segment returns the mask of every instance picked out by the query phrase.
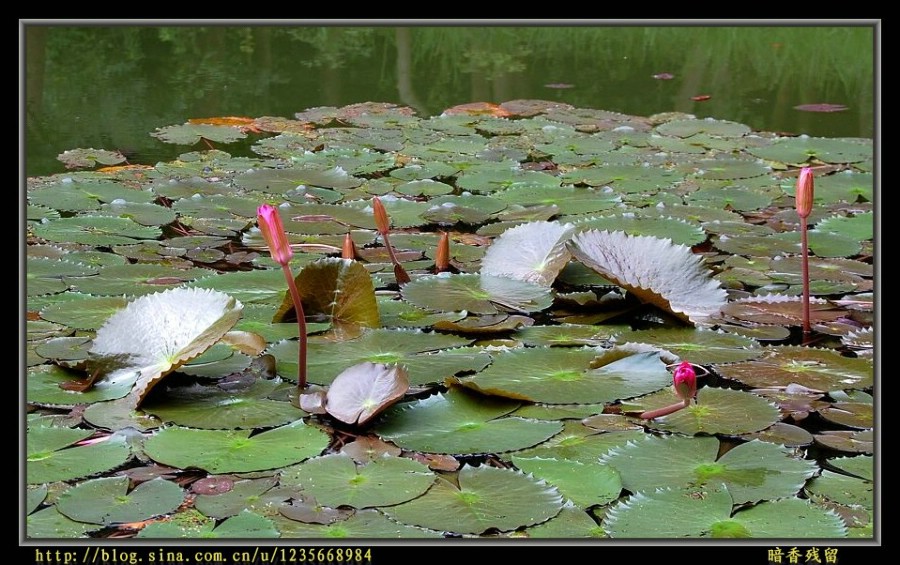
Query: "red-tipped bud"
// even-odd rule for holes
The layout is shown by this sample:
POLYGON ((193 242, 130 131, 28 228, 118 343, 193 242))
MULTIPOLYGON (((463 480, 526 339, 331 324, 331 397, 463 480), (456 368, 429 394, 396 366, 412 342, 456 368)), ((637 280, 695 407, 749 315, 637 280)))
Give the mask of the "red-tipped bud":
POLYGON ((350 232, 345 235, 344 241, 342 247, 342 258, 345 259, 356 260, 357 254, 355 244, 352 238, 350 232))
POLYGON ((373 203, 374 215, 377 229, 382 236, 386 234, 389 230, 390 224, 389 218, 386 209, 377 196, 372 199, 373 203))
POLYGON ((437 247, 435 259, 435 271, 440 272, 447 271, 450 266, 450 245, 449 234, 446 232, 441 232, 441 234, 437 247))
POLYGON ((674 372, 674 386, 676 393, 683 401, 688 402, 695 396, 697 390, 696 375, 694 368, 689 362, 685 361, 678 365, 674 372))
POLYGON ((813 206, 814 190, 814 186, 813 173, 811 167, 805 167, 801 169, 796 185, 795 196, 795 205, 798 215, 802 218, 807 218, 810 214, 813 206))
POLYGON ((263 236, 270 250, 272 258, 281 265, 287 265, 292 257, 293 253, 292 249, 287 239, 278 209, 270 204, 264 204, 258 207, 257 214, 258 225, 263 236))

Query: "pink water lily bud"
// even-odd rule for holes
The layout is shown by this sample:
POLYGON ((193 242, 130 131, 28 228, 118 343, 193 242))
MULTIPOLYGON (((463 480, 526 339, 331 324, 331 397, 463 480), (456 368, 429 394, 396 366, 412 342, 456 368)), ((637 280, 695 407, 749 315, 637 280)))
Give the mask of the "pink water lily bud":
POLYGON ((350 234, 346 233, 344 241, 342 247, 342 253, 341 258, 346 259, 355 260, 357 256, 357 252, 355 244, 350 234))
POLYGON ((674 385, 676 393, 683 401, 688 402, 697 394, 696 372, 690 362, 685 361, 680 363, 674 372, 674 385))
POLYGON ((795 205, 798 215, 802 218, 807 218, 810 214, 813 206, 814 190, 813 170, 809 167, 803 167, 798 177, 795 193, 795 205))
POLYGON ((292 257, 293 253, 291 246, 288 242, 278 208, 269 204, 264 204, 258 207, 257 214, 258 225, 263 236, 270 250, 272 258, 277 262, 283 266, 287 265, 292 257))

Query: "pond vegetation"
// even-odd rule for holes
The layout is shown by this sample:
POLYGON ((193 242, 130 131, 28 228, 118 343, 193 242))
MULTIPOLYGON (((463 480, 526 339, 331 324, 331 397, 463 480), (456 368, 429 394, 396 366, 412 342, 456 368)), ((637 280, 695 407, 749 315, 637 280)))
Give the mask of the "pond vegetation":
POLYGON ((26 283, 27 527, 28 538, 431 537, 629 538, 714 537, 809 538, 873 537, 874 414, 873 147, 869 138, 783 137, 730 121, 673 113, 644 117, 539 100, 455 106, 432 118, 386 102, 311 108, 293 117, 203 118, 153 131, 158 141, 190 147, 175 160, 140 166, 116 151, 73 149, 58 156, 70 172, 28 179, 26 283), (816 179, 808 218, 809 266, 802 268, 800 223, 793 198, 802 166, 816 179), (670 370, 685 360, 697 368, 696 383, 674 378, 670 370), (809 333, 802 332, 804 272, 809 275, 809 333), (639 416, 683 400, 683 408, 658 418, 639 416), (305 330, 298 327, 290 294, 302 301, 305 330), (235 141, 250 145, 253 154, 228 153, 235 141), (269 230, 273 209, 285 236, 269 230), (287 272, 294 273, 297 293, 287 293, 287 272), (305 368, 309 387, 297 387, 305 368))

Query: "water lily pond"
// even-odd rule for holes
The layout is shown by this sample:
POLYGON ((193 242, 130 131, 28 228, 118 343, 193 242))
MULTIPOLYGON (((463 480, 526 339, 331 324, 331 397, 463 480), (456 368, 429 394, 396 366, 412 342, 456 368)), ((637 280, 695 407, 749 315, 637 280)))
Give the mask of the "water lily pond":
POLYGON ((638 116, 541 100, 513 100, 500 104, 465 104, 425 117, 404 106, 374 102, 308 109, 293 116, 203 118, 157 128, 151 135, 185 150, 177 159, 153 164, 131 163, 118 151, 75 147, 59 155, 68 172, 28 179, 26 283, 27 538, 873 538, 874 526, 874 196, 872 139, 778 136, 737 122, 678 113, 638 116), (309 387, 298 394, 299 333, 281 266, 273 260, 257 224, 258 206, 277 205, 294 254, 290 263, 307 314, 309 387), (815 196, 809 234, 812 332, 802 335, 800 223, 793 203, 797 174, 805 165, 814 171, 815 196), (699 391, 691 405, 665 416, 643 420, 639 414, 677 402, 670 369, 683 360, 697 366, 699 391), (389 216, 392 253, 412 281, 400 285, 375 213, 377 197, 389 216))

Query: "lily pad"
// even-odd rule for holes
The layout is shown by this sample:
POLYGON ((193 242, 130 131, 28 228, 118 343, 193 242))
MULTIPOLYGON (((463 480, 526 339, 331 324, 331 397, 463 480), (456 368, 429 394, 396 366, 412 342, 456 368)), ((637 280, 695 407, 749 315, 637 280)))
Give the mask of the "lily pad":
POLYGON ((519 406, 516 402, 471 394, 452 389, 447 394, 440 393, 421 400, 394 407, 386 413, 383 420, 374 430, 377 435, 405 449, 431 453, 470 454, 511 451, 533 446, 558 433, 563 427, 557 422, 541 422, 512 417, 503 417, 519 406))
POLYGON ((151 135, 164 142, 182 145, 192 145, 197 143, 202 139, 222 143, 230 143, 246 137, 246 133, 237 127, 203 124, 186 123, 181 125, 175 125, 159 128, 151 135))
POLYGON ((184 491, 173 482, 158 478, 142 483, 130 491, 128 489, 130 480, 126 477, 105 477, 84 482, 68 490, 60 496, 57 506, 60 512, 72 519, 84 522, 108 525, 122 523, 135 522, 172 512, 184 501, 184 491))
POLYGON ((441 478, 425 495, 406 503, 384 509, 387 515, 401 522, 437 530, 451 531, 458 533, 480 533, 492 528, 502 531, 506 531, 543 522, 558 514, 563 507, 562 498, 557 490, 543 482, 514 471, 485 466, 473 467, 466 465, 459 471, 458 486, 441 478))
POLYGON ((633 429, 625 431, 613 431, 603 433, 577 422, 565 422, 563 431, 538 446, 516 452, 516 456, 566 459, 590 464, 597 461, 599 457, 616 447, 623 446, 630 442, 643 439, 647 433, 642 429, 633 429))
POLYGON ((531 527, 526 530, 528 537, 537 539, 546 538, 550 539, 571 538, 600 538, 607 537, 604 531, 586 512, 573 507, 564 507, 560 514, 544 523, 531 527))
POLYGON ((325 410, 336 419, 349 424, 364 425, 378 414, 403 397, 409 387, 406 369, 397 365, 392 366, 365 362, 349 368, 338 375, 332 383, 327 392, 325 410))
POLYGON ((125 463, 130 456, 130 450, 122 436, 113 436, 101 442, 74 448, 72 445, 90 436, 92 431, 45 426, 29 426, 26 435, 26 463, 28 484, 36 484, 77 479, 113 469, 125 463))
POLYGON ((403 286, 401 292, 403 299, 419 307, 443 312, 463 310, 478 314, 496 314, 503 309, 522 312, 534 312, 549 307, 552 301, 548 289, 535 284, 509 278, 480 274, 444 274, 419 278, 403 286))
POLYGON ((249 387, 224 389, 220 386, 205 386, 197 385, 172 389, 166 397, 147 402, 142 407, 145 412, 152 414, 164 421, 194 428, 209 429, 237 429, 266 428, 282 425, 302 417, 306 414, 287 402, 269 398, 280 385, 280 378, 272 380, 256 380, 249 387))
POLYGON ((493 194, 494 197, 511 205, 515 204, 527 206, 540 205, 557 205, 560 214, 565 215, 594 213, 613 208, 620 202, 619 196, 591 188, 586 188, 571 186, 554 187, 546 186, 517 186, 493 194))
POLYGON ((846 536, 846 527, 837 515, 799 498, 788 498, 762 504, 731 514, 732 501, 727 489, 722 486, 716 488, 667 489, 654 492, 639 492, 608 510, 603 526, 613 538, 660 538, 683 537, 741 538, 833 538, 846 536), (669 520, 659 520, 658 516, 669 516, 669 520))
POLYGON ((574 503, 576 507, 584 509, 591 506, 608 504, 618 498, 622 489, 622 484, 617 470, 611 466, 597 463, 589 464, 563 459, 528 458, 513 456, 511 461, 523 472, 544 480, 558 488, 561 494, 574 503))
POLYGON ((389 506, 402 503, 422 495, 435 482, 435 475, 424 465, 410 459, 399 457, 381 457, 363 465, 357 465, 347 454, 331 454, 306 461, 282 476, 281 485, 296 486, 315 497, 319 504, 332 507, 349 506, 359 509, 378 506, 389 506))
POLYGON ((58 511, 56 505, 35 512, 26 517, 26 537, 31 539, 56 538, 86 538, 88 533, 103 527, 97 524, 90 524, 73 520, 58 511))
POLYGON ((747 148, 748 152, 757 157, 768 160, 798 165, 806 164, 812 157, 828 163, 853 163, 863 161, 872 156, 872 147, 863 144, 836 139, 822 138, 812 138, 805 136, 780 139, 768 146, 747 148))
MULTIPOLYGON (((751 393, 729 389, 706 387, 697 392, 697 403, 669 415, 654 419, 647 424, 656 429, 692 435, 700 433, 736 435, 758 431, 768 427, 780 419, 780 413, 777 407, 762 398, 751 393)), ((649 397, 638 399, 645 410, 651 410, 675 403, 678 398, 673 394, 660 393, 649 397)))
POLYGON ((615 334, 615 341, 620 344, 633 342, 649 344, 670 351, 684 360, 701 365, 716 363, 726 363, 749 360, 759 357, 763 351, 755 340, 737 335, 701 329, 679 328, 619 332, 615 334))
POLYGON ((573 228, 572 224, 560 224, 556 222, 529 222, 507 230, 491 244, 482 260, 481 274, 520 280, 547 287, 551 286, 561 270, 569 260, 571 256, 566 246, 566 242, 572 234, 573 228))
POLYGON ((708 238, 706 232, 698 226, 687 221, 673 218, 659 217, 635 217, 632 213, 612 216, 606 216, 581 220, 575 224, 578 230, 589 229, 594 229, 610 231, 622 231, 629 235, 638 236, 638 235, 669 238, 676 244, 683 245, 696 245, 703 242, 708 238))
POLYGON ((143 226, 132 220, 127 218, 100 216, 77 216, 53 220, 45 224, 39 224, 34 227, 34 234, 38 237, 54 242, 76 243, 97 246, 109 246, 135 243, 140 239, 157 239, 161 234, 161 230, 157 227, 143 226))
MULTIPOLYGON (((367 509, 357 512, 347 519, 325 525, 319 524, 308 524, 284 518, 275 518, 275 523, 283 538, 348 539, 373 538, 443 538, 443 533, 436 531, 423 529, 400 523, 387 517, 379 511, 374 509, 367 509)), ((367 550, 362 548, 356 548, 360 553, 353 551, 351 560, 355 560, 357 555, 363 561, 367 550)))
POLYGON ((574 257, 606 278, 625 288, 640 298, 692 323, 718 313, 725 304, 726 293, 704 268, 701 257, 694 255, 688 247, 672 244, 671 240, 642 236, 629 236, 622 232, 613 232, 590 230, 576 234, 568 244, 574 257))
POLYGON ((97 332, 91 351, 92 356, 98 363, 116 359, 122 366, 106 372, 103 376, 106 387, 125 381, 136 383, 132 393, 137 405, 142 402, 150 390, 167 374, 203 352, 230 330, 240 316, 242 304, 224 293, 207 290, 180 288, 139 298, 109 318, 97 332))
POLYGON ((324 432, 304 424, 301 419, 290 424, 251 436, 249 431, 196 430, 179 427, 169 427, 161 430, 145 441, 145 451, 148 456, 161 463, 179 468, 196 467, 215 473, 256 471, 277 468, 296 463, 322 452, 328 444, 328 437, 324 432), (196 450, 197 445, 205 446, 201 453, 196 450))
POLYGON ((676 436, 648 437, 643 441, 635 442, 613 450, 601 458, 603 462, 614 467, 621 473, 623 487, 634 492, 663 488, 726 484, 736 504, 776 499, 795 495, 819 468, 814 462, 795 458, 789 448, 755 440, 737 446, 718 458, 719 440, 711 437, 688 438, 676 436), (666 461, 664 466, 648 463, 652 461, 666 461))
POLYGON ((125 397, 131 390, 131 383, 124 382, 117 386, 101 387, 94 387, 84 391, 70 390, 61 387, 60 385, 84 378, 84 374, 68 370, 55 365, 40 365, 28 369, 26 385, 26 398, 30 403, 60 406, 74 406, 80 404, 88 404, 125 397))
POLYGON ((665 387, 671 381, 671 377, 656 353, 643 353, 627 356, 596 368, 591 368, 591 362, 601 353, 592 347, 577 350, 554 348, 530 348, 502 352, 494 356, 492 364, 488 368, 474 376, 460 379, 461 384, 488 394, 504 396, 516 399, 553 404, 612 402, 619 399, 636 397, 665 387))
POLYGON ((789 346, 768 348, 763 356, 754 361, 717 366, 716 370, 724 377, 736 380, 755 388, 783 386, 793 383, 817 390, 863 389, 873 385, 874 369, 870 360, 846 357, 834 351, 814 348, 789 346))
POLYGON ((231 489, 225 492, 210 494, 198 494, 194 500, 194 507, 205 515, 217 519, 222 519, 238 515, 242 512, 250 510, 260 511, 268 504, 274 505, 284 500, 277 494, 271 499, 265 495, 275 487, 278 481, 275 477, 263 477, 255 479, 237 480, 231 484, 231 489))

